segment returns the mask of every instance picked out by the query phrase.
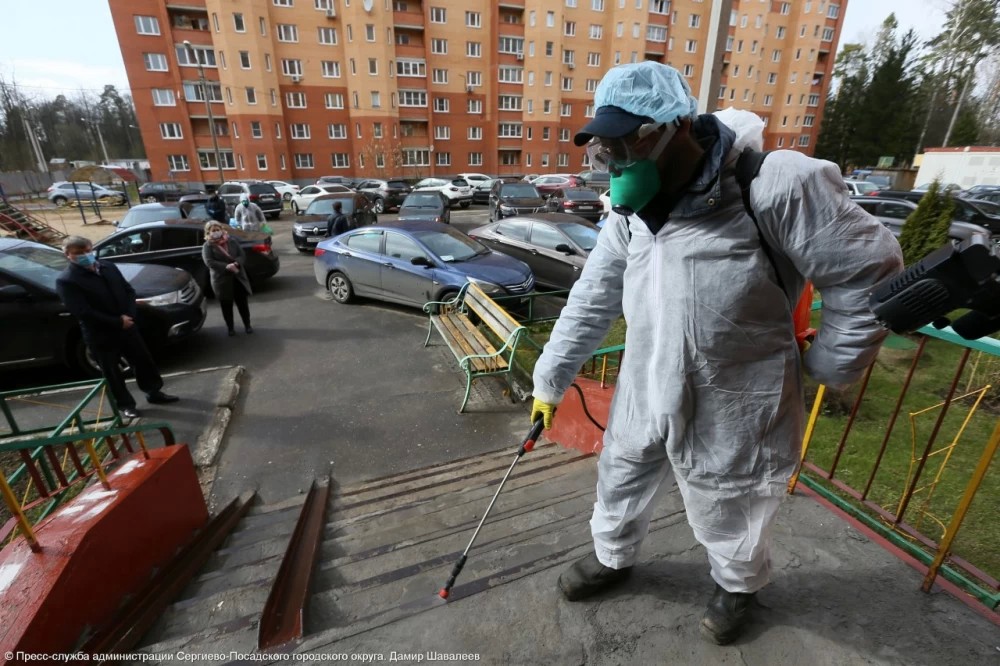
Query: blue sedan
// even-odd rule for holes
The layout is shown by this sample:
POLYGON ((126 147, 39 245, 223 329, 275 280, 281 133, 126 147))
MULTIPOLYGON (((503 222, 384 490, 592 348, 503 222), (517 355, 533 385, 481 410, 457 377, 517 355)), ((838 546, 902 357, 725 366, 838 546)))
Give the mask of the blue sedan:
POLYGON ((337 302, 347 303, 357 296, 421 307, 427 302, 449 300, 470 280, 492 296, 510 296, 525 295, 534 289, 534 276, 526 263, 492 250, 455 229, 432 222, 397 222, 363 227, 320 242, 315 251, 314 271, 317 282, 326 287, 337 302))

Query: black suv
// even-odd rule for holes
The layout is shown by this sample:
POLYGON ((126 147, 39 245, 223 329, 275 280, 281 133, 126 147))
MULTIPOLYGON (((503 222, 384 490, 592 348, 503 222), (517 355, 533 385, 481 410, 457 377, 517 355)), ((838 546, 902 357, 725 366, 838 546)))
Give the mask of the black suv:
MULTIPOLYGON (((204 241, 204 223, 200 221, 180 220, 168 220, 137 225, 116 233, 96 243, 94 249, 99 259, 114 262, 125 261, 133 263, 156 264, 182 269, 190 273, 207 295, 211 289, 208 270, 202 259, 202 248, 204 241)), ((277 273, 280 266, 279 257, 272 251, 271 236, 262 232, 248 232, 230 228, 229 235, 239 241, 246 255, 245 269, 252 283, 259 283, 277 273)))
POLYGON ((278 219, 283 209, 283 202, 282 195, 269 183, 262 181, 231 181, 225 183, 218 188, 218 193, 226 203, 230 216, 238 204, 245 198, 258 205, 269 219, 278 219))
POLYGON ((412 187, 402 179, 369 179, 358 183, 355 189, 366 194, 373 203, 377 213, 387 212, 400 207, 408 194, 412 191, 412 187))
POLYGON ((145 203, 166 202, 174 202, 179 200, 182 196, 202 193, 202 188, 184 183, 172 182, 148 182, 139 187, 138 192, 140 200, 145 203))
POLYGON ((548 210, 545 199, 534 185, 520 181, 508 182, 497 180, 493 184, 489 196, 489 218, 491 222, 507 217, 529 214, 537 212, 544 212, 548 210))

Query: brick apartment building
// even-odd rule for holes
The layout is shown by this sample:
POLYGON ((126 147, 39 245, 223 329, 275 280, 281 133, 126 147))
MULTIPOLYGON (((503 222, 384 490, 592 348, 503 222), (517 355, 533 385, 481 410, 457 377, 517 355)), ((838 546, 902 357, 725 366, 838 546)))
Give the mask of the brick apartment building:
POLYGON ((450 0, 109 0, 154 179, 217 182, 220 175, 196 59, 202 64, 225 178, 263 178, 311 182, 320 175, 423 176, 470 171, 505 174, 573 172, 586 168, 583 150, 572 145, 571 137, 593 112, 593 91, 605 71, 613 65, 647 59, 670 63, 685 74, 704 112, 731 106, 755 111, 767 121, 766 148, 793 148, 810 154, 815 143, 848 0, 466 0, 460 4, 450 0))

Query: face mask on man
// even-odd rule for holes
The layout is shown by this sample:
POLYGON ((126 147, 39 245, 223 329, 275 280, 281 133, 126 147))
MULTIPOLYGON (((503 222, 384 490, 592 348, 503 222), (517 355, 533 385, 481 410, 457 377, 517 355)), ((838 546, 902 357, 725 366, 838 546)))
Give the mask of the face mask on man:
POLYGON ((96 256, 94 252, 90 252, 82 254, 76 255, 70 261, 83 268, 90 268, 96 264, 96 256))
POLYGON ((610 182, 610 199, 612 207, 622 207, 635 211, 639 211, 651 202, 661 188, 661 178, 657 161, 666 146, 675 135, 677 131, 670 131, 671 127, 676 130, 676 126, 667 125, 667 128, 648 155, 643 159, 637 160, 623 167, 612 167, 610 182))

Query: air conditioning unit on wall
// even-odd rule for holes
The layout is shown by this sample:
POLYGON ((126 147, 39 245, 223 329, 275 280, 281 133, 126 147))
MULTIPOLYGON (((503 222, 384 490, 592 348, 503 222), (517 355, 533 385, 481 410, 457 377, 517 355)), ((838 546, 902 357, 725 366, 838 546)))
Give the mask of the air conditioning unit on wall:
POLYGON ((525 60, 524 59, 524 55, 523 52, 518 52, 516 55, 516 60, 521 61, 525 60))
POLYGON ((332 8, 327 9, 325 13, 326 17, 331 19, 336 18, 337 14, 335 8, 331 7, 332 8))
POLYGON ((292 74, 291 79, 293 83, 297 83, 301 82, 302 78, 300 75, 293 75, 292 74))

